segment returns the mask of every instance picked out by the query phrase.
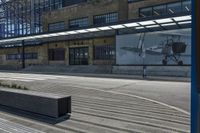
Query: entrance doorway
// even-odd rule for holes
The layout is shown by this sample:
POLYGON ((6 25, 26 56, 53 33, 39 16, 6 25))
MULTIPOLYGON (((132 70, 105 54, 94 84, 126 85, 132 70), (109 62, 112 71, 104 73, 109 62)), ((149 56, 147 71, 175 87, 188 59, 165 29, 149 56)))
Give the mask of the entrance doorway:
POLYGON ((88 47, 81 47, 77 48, 70 48, 69 51, 69 55, 70 53, 69 58, 70 60, 69 61, 70 65, 88 65, 88 56, 89 58, 88 51, 88 47))

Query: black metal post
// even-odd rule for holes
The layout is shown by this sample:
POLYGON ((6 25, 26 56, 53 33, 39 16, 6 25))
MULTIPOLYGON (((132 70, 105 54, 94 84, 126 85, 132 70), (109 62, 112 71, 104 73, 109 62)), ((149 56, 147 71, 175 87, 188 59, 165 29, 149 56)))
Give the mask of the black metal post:
MULTIPOLYGON (((192 36, 195 36, 196 44, 195 43, 196 53, 196 57, 197 77, 196 76, 197 80, 197 87, 199 94, 198 93, 198 98, 199 98, 197 103, 196 108, 198 108, 198 123, 196 124, 198 127, 197 132, 200 133, 200 105, 199 107, 200 103, 200 60, 199 62, 200 56, 200 36, 199 38, 200 32, 200 24, 199 26, 200 20, 199 16, 200 14, 200 5, 199 7, 200 1, 198 0, 196 0, 195 3, 195 9, 192 10, 195 10, 195 27, 192 27, 196 29, 195 30, 196 34, 192 36)), ((191 114, 194 115, 195 117, 195 114, 191 114)), ((194 102, 196 101, 191 101, 194 102)), ((194 89, 193 87, 192 89, 194 89)))
POLYGON ((191 98, 192 105, 191 110, 191 132, 194 133, 200 133, 200 60, 200 36, 199 38, 200 32, 200 27, 199 22, 200 24, 200 19, 199 14, 200 16, 200 10, 199 6, 200 2, 199 0, 194 0, 192 3, 192 7, 194 7, 192 10, 194 16, 193 17, 193 26, 194 26, 192 30, 194 34, 192 36, 192 43, 193 41, 192 50, 192 57, 195 57, 191 59, 193 63, 192 66, 192 87, 193 85, 191 92, 192 93, 191 98))
POLYGON ((25 66, 25 49, 24 40, 22 40, 22 67, 24 70, 25 66))
POLYGON ((147 66, 145 64, 143 67, 143 78, 144 80, 147 76, 146 72, 147 66))

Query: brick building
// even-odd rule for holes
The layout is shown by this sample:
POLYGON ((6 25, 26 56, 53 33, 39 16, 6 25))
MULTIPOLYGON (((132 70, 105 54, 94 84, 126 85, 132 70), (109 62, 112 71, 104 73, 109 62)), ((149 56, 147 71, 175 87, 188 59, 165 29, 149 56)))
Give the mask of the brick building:
MULTIPOLYGON (((103 25, 109 25, 132 21, 132 20, 137 21, 148 19, 153 19, 162 17, 166 18, 172 16, 187 15, 191 13, 191 0, 53 0, 39 0, 32 2, 29 0, 23 0, 29 3, 30 10, 27 9, 27 17, 22 24, 18 24, 25 18, 21 20, 16 18, 13 20, 17 13, 13 15, 7 10, 11 10, 2 6, 6 3, 1 2, 0 11, 4 12, 4 17, 0 24, 0 36, 2 40, 16 37, 47 33, 53 33, 63 31, 68 31, 79 30, 79 29, 100 27, 103 25), (23 27, 24 23, 27 25, 23 27), (28 22, 27 19, 31 19, 28 22)), ((134 31, 129 28, 125 29, 103 31, 99 32, 95 32, 88 34, 77 34, 75 35, 54 37, 45 39, 32 39, 25 41, 24 56, 26 66, 39 65, 116 65, 120 65, 120 60, 116 59, 118 53, 116 44, 118 44, 117 40, 121 36, 129 34, 133 35, 151 32, 164 31, 160 30, 134 31)), ((0 66, 14 66, 20 68, 22 65, 22 55, 23 49, 20 42, 15 42, 1 43, 0 54, 0 66)), ((169 35, 172 30, 176 35, 185 34, 190 35, 190 25, 185 26, 176 23, 176 27, 166 28, 160 25, 164 30, 165 35, 169 35), (176 33, 177 29, 180 29, 180 33, 176 33)), ((147 63, 136 63, 121 63, 121 65, 143 65, 147 63)), ((163 65, 162 60, 160 62, 150 63, 150 65, 163 65)), ((10 0, 8 5, 17 5, 14 1, 10 0)), ((181 65, 177 63, 168 63, 171 65, 181 65)), ((190 62, 186 61, 186 65, 190 65, 190 62)))

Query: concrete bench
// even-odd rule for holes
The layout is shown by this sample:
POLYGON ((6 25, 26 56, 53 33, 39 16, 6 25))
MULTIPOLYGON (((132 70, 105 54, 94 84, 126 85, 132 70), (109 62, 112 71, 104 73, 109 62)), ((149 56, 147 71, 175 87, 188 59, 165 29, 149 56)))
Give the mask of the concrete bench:
POLYGON ((12 89, 1 89, 0 87, 0 105, 3 106, 24 111, 31 113, 48 117, 57 119, 58 118, 71 114, 71 96, 58 95, 54 94, 37 92, 31 91, 18 90, 12 89))

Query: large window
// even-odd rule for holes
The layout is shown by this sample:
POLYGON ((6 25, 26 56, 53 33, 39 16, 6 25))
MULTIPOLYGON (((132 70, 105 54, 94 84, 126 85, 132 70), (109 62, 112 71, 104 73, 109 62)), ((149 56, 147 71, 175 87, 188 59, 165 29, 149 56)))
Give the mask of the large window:
POLYGON ((69 28, 78 28, 85 27, 89 26, 89 22, 88 17, 84 17, 86 18, 74 19, 69 21, 69 28))
POLYGON ((165 15, 166 13, 166 9, 167 11, 166 5, 161 5, 153 7, 153 14, 154 16, 165 15))
POLYGON ((95 46, 94 49, 94 59, 97 60, 113 60, 115 57, 115 47, 112 45, 104 45, 102 46, 95 46))
POLYGON ((81 2, 86 2, 88 0, 63 0, 63 5, 65 6, 69 6, 74 4, 83 3, 81 2))
POLYGON ((48 56, 50 61, 61 61, 65 60, 65 49, 63 48, 58 48, 56 49, 49 49, 48 52, 48 56))
POLYGON ((128 3, 137 2, 141 1, 143 0, 128 0, 128 3))
POLYGON ((70 65, 88 65, 89 54, 88 47, 81 47, 77 48, 70 48, 69 51, 70 63, 69 61, 70 65))
POLYGON ((26 0, 23 2, 15 2, 19 0, 11 0, 8 2, 0 4, 0 25, 2 31, 0 31, 0 36, 5 38, 10 37, 15 37, 23 35, 28 35, 32 34, 41 33, 43 32, 42 14, 45 12, 49 12, 49 11, 58 9, 63 7, 63 4, 64 0, 26 0), (12 7, 13 7, 14 4, 14 8, 9 8, 12 7))
POLYGON ((140 9, 140 15, 139 13, 140 17, 143 17, 152 16, 152 7, 148 7, 150 8, 144 8, 140 9))
POLYGON ((189 0, 185 0, 187 1, 183 1, 182 6, 182 10, 185 12, 191 11, 191 1, 189 0))
POLYGON ((140 8, 139 11, 139 17, 145 17, 156 16, 170 14, 174 14, 184 12, 191 12, 191 0, 184 0, 177 2, 169 3, 158 5, 153 6, 149 7, 140 8))
POLYGON ((48 31, 57 31, 65 29, 65 27, 64 22, 59 22, 55 23, 52 23, 48 25, 48 31))
POLYGON ((167 5, 167 8, 168 14, 180 13, 182 11, 181 8, 181 3, 180 2, 178 3, 172 3, 167 5))
POLYGON ((106 14, 94 16, 94 24, 96 25, 108 23, 117 22, 118 20, 118 13, 109 13, 107 14, 106 14))
MULTIPOLYGON (((22 54, 8 54, 7 56, 6 54, 6 59, 9 60, 15 60, 22 59, 22 54)), ((38 59, 38 54, 36 53, 25 53, 24 55, 25 59, 31 59, 29 60, 34 59, 38 59)))

